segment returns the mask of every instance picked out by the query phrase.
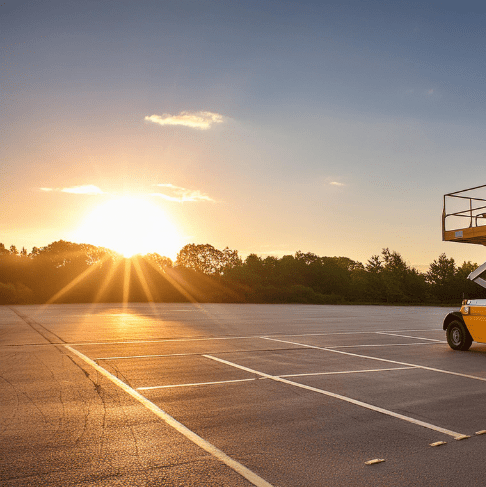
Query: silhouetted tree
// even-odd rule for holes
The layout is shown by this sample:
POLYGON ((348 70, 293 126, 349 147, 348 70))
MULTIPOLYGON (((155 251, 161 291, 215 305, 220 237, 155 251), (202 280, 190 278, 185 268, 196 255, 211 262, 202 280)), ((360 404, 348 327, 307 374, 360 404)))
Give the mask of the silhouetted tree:
POLYGON ((443 253, 431 264, 427 272, 422 274, 408 265, 399 253, 386 248, 378 255, 373 255, 365 265, 346 257, 322 257, 310 252, 297 251, 294 255, 260 257, 250 253, 243 262, 234 249, 219 250, 208 244, 202 245, 188 244, 179 252, 175 267, 170 259, 154 253, 127 259, 108 249, 87 244, 78 244, 61 240, 39 248, 34 246, 29 254, 24 247, 19 253, 13 244, 9 249, 0 243, 0 304, 46 302, 56 295, 56 302, 118 302, 122 300, 167 302, 176 301, 303 303, 333 304, 342 302, 395 303, 420 303, 459 302, 464 292, 465 297, 486 297, 486 291, 466 278, 477 265, 466 261, 460 267, 443 253))
POLYGON ((425 279, 430 286, 429 291, 434 300, 440 301, 447 301, 458 298, 457 293, 456 277, 457 269, 455 262, 453 258, 448 259, 443 252, 439 257, 431 263, 428 270, 425 275, 425 279))
POLYGON ((144 256, 144 260, 145 259, 150 261, 160 269, 171 268, 173 267, 173 263, 171 259, 167 257, 163 256, 161 256, 157 253, 149 253, 144 256))
POLYGON ((222 274, 224 270, 231 268, 240 263, 237 253, 237 251, 233 251, 227 248, 223 251, 219 250, 208 244, 186 244, 177 255, 176 266, 192 269, 208 275, 218 275, 222 274))

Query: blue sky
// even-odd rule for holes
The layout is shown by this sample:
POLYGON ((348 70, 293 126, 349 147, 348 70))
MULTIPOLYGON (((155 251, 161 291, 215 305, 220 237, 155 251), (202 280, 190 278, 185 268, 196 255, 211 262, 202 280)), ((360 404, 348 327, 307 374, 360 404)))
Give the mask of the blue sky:
POLYGON ((484 261, 486 254, 480 246, 441 243, 440 222, 442 194, 481 184, 485 157, 485 9, 469 2, 441 2, 181 1, 4 1, 0 7, 3 74, 1 78, 2 131, 0 197, 0 242, 29 248, 72 236, 83 219, 112 198, 130 195, 148 199, 163 210, 178 229, 181 243, 210 243, 220 248, 227 246, 246 253, 282 255, 300 250, 325 255, 344 255, 363 262, 386 246, 399 252, 412 265, 424 268, 442 252, 459 260, 484 261), (187 118, 204 112, 219 115, 221 119, 207 127, 184 125, 179 117, 168 123, 185 112, 187 118), (68 191, 92 185, 97 192, 68 191), (150 121, 152 114, 162 118, 163 124, 150 121))

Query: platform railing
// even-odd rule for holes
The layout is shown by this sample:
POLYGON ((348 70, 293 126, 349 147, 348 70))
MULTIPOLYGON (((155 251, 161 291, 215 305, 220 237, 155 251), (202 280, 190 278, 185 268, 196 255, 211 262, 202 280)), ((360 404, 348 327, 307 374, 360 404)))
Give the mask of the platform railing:
POLYGON ((454 230, 462 228, 470 228, 484 225, 478 225, 478 219, 484 219, 486 224, 486 199, 476 196, 468 195, 468 193, 482 188, 486 188, 486 185, 482 185, 451 193, 445 194, 443 198, 442 227, 443 236, 447 230, 454 230), (464 219, 470 220, 465 225, 461 225, 458 221, 458 226, 454 228, 450 228, 446 229, 446 224, 452 221, 457 222, 457 218, 464 222, 464 219), (463 208, 458 211, 448 212, 447 210, 453 203, 464 204, 463 208))

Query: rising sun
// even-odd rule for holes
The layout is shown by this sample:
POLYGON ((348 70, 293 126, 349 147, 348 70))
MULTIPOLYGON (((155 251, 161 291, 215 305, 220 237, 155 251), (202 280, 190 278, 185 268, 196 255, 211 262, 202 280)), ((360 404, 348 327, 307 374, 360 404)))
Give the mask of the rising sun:
POLYGON ((123 197, 112 200, 97 207, 86 219, 74 234, 74 240, 111 249, 122 254, 126 257, 130 257, 136 254, 145 254, 155 252, 173 259, 181 247, 181 240, 175 227, 160 208, 141 198, 129 197, 123 197))

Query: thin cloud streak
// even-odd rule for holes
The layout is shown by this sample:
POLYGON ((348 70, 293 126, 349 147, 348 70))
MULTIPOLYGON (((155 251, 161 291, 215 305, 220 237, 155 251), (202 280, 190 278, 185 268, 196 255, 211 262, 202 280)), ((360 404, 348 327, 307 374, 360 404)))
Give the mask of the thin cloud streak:
POLYGON ((81 186, 72 187, 64 188, 40 188, 40 190, 46 192, 50 192, 54 191, 57 192, 61 192, 73 194, 92 195, 100 195, 105 194, 101 189, 96 186, 92 185, 83 185, 81 186))
POLYGON ((346 186, 344 185, 346 184, 338 182, 334 181, 333 181, 329 183, 330 185, 342 187, 342 186, 346 186))
POLYGON ((178 125, 201 130, 207 130, 214 124, 223 123, 223 116, 217 113, 206 111, 193 112, 183 111, 176 115, 167 114, 146 116, 144 120, 164 126, 165 125, 178 125))
POLYGON ((166 188, 170 194, 166 194, 168 192, 160 193, 159 192, 150 194, 153 196, 159 197, 168 201, 183 203, 186 202, 193 202, 204 201, 215 202, 215 200, 210 197, 206 194, 198 190, 193 190, 177 186, 176 186, 169 183, 165 184, 157 184, 156 187, 166 188))

